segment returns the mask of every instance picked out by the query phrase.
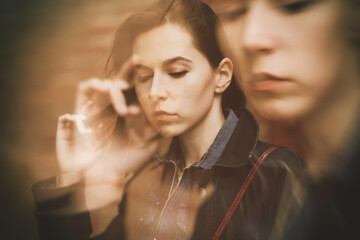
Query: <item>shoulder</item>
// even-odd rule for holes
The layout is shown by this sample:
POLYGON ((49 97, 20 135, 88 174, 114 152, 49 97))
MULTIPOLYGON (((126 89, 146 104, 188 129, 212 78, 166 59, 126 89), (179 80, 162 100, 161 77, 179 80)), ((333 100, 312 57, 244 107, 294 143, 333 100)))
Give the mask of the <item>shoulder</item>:
MULTIPOLYGON (((287 148, 283 147, 272 152, 264 161, 258 170, 254 179, 254 183, 263 190, 261 195, 265 200, 266 204, 273 203, 276 210, 273 215, 273 219, 276 224, 271 231, 269 239, 318 239, 319 230, 320 228, 318 224, 320 220, 318 200, 315 186, 308 168, 306 164, 300 156, 295 152, 287 148)), ((250 157, 250 162, 255 163, 266 150, 275 145, 266 142, 258 141, 252 155, 250 157)))
MULTIPOLYGON (((269 154, 262 164, 262 168, 265 168, 269 170, 274 169, 282 169, 297 175, 306 173, 307 174, 308 170, 307 166, 303 159, 295 152, 285 147, 281 147, 277 149, 269 154)), ((276 145, 269 143, 261 141, 257 141, 257 143, 251 155, 250 154, 250 159, 254 164, 266 150, 276 145)))
MULTIPOLYGON (((274 194, 278 193, 282 195, 285 193, 292 195, 295 193, 303 198, 307 198, 311 195, 314 195, 314 183, 309 170, 303 159, 295 152, 285 147, 282 147, 270 153, 259 168, 254 179, 254 181, 261 183, 268 188, 275 190, 274 194)), ((256 146, 250 157, 250 161, 254 164, 265 151, 274 145, 266 142, 258 141, 256 146)))

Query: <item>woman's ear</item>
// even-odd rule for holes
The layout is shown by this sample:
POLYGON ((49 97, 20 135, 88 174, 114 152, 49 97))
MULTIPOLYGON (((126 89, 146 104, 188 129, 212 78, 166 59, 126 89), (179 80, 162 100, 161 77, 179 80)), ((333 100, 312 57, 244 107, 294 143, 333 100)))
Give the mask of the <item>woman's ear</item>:
POLYGON ((223 93, 227 88, 230 84, 232 79, 233 71, 233 66, 232 61, 228 58, 223 58, 221 62, 219 64, 216 73, 216 84, 215 93, 223 93))

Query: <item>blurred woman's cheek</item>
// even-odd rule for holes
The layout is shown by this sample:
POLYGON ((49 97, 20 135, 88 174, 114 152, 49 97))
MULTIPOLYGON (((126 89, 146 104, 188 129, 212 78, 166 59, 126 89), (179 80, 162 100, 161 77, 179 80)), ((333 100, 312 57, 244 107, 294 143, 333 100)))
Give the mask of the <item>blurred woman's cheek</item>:
POLYGON ((224 47, 227 43, 231 46, 223 49, 232 57, 235 63, 235 72, 239 86, 243 89, 249 101, 259 114, 272 119, 300 117, 311 111, 329 96, 333 94, 334 89, 341 87, 338 81, 341 77, 346 56, 346 44, 341 24, 343 4, 338 0, 326 0, 311 4, 300 12, 290 14, 279 7, 272 7, 268 1, 256 1, 251 4, 244 15, 232 21, 222 21, 224 32, 219 31, 219 38, 224 47), (284 77, 290 78, 295 84, 287 91, 277 92, 255 92, 247 85, 256 69, 264 69, 271 73, 277 73, 284 77), (272 41, 272 45, 264 45, 267 40, 272 41), (251 17, 255 10, 258 17, 251 17), (266 24, 275 26, 266 28, 266 24), (253 33, 257 34, 256 39, 253 33))

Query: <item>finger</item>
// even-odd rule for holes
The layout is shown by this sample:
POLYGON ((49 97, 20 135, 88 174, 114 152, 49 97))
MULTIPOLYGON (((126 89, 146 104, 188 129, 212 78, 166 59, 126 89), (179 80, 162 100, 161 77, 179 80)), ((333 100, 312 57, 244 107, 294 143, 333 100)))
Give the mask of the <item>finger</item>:
POLYGON ((72 115, 74 116, 77 128, 80 134, 91 134, 93 132, 92 129, 88 128, 86 128, 84 121, 86 120, 86 116, 82 115, 72 115))
POLYGON ((65 115, 61 115, 58 119, 58 129, 66 129, 70 127, 71 127, 70 123, 74 123, 74 120, 71 114, 63 114, 65 115))
POLYGON ((101 92, 105 93, 108 91, 107 87, 102 80, 96 78, 92 78, 92 79, 79 83, 78 88, 80 92, 87 94, 91 93, 95 91, 97 92, 101 92))
POLYGON ((135 65, 136 61, 138 61, 138 57, 135 55, 127 60, 122 66, 119 72, 117 79, 114 79, 122 90, 127 89, 128 89, 132 86, 131 83, 131 79, 135 65))
POLYGON ((84 116, 87 118, 91 109, 94 105, 94 102, 92 100, 88 100, 90 101, 87 101, 83 107, 79 110, 79 115, 84 116))
POLYGON ((133 70, 134 66, 132 57, 131 59, 130 57, 122 66, 117 77, 113 83, 111 84, 110 91, 110 95, 115 109, 118 114, 123 117, 128 115, 128 109, 125 97, 122 91, 130 88, 131 86, 131 77, 133 70))
POLYGON ((138 56, 135 55, 128 59, 123 65, 119 72, 118 76, 115 80, 113 86, 109 89, 111 89, 111 96, 115 109, 119 115, 124 117, 127 116, 136 115, 140 113, 140 109, 137 105, 131 106, 127 106, 126 99, 122 91, 132 88, 132 76, 135 65, 138 60, 138 56))
POLYGON ((80 112, 76 115, 72 115, 72 117, 74 120, 76 124, 77 130, 78 128, 79 133, 84 134, 92 133, 92 131, 91 129, 86 127, 85 122, 87 120, 89 113, 91 109, 94 104, 92 100, 90 100, 78 111, 80 112))
POLYGON ((132 104, 128 106, 128 111, 129 115, 135 116, 140 114, 142 110, 140 106, 137 104, 132 104))
POLYGON ((85 122, 86 125, 92 125, 102 119, 106 119, 110 117, 115 118, 113 117, 117 117, 117 115, 112 104, 111 104, 106 107, 106 108, 98 110, 99 111, 91 111, 96 113, 87 115, 85 122))
POLYGON ((65 128, 69 130, 71 130, 75 129, 75 124, 76 126, 75 121, 70 120, 72 121, 67 121, 66 123, 66 127, 65 128))
POLYGON ((96 106, 103 107, 109 105, 110 103, 109 91, 108 86, 105 81, 100 80, 95 78, 90 80, 83 82, 79 84, 77 97, 76 112, 80 112, 78 111, 90 100, 92 100, 96 106))
POLYGON ((113 85, 109 87, 111 100, 113 104, 114 108, 118 115, 124 117, 128 115, 128 108, 125 97, 122 91, 119 86, 115 83, 108 83, 110 86, 110 84, 113 85))
POLYGON ((60 124, 62 124, 69 120, 71 118, 71 114, 64 114, 60 116, 59 115, 58 122, 60 124))
POLYGON ((65 114, 61 116, 60 116, 58 120, 58 125, 57 129, 56 138, 58 140, 70 140, 74 139, 75 129, 75 122, 73 116, 70 114, 65 114))

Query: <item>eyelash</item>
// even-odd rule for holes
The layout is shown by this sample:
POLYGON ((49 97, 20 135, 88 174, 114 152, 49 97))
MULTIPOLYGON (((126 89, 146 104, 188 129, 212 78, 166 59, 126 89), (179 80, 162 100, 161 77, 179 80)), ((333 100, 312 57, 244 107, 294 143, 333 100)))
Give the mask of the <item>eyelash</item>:
POLYGON ((235 20, 246 13, 247 11, 247 9, 246 8, 242 8, 240 9, 239 9, 225 13, 221 16, 221 20, 222 19, 226 21, 231 21, 235 20))
POLYGON ((175 72, 169 73, 169 75, 175 78, 179 78, 185 76, 188 72, 189 71, 185 70, 180 72, 175 72))
POLYGON ((295 14, 300 12, 304 10, 312 4, 315 2, 313 1, 300 1, 292 3, 288 4, 285 4, 279 7, 285 12, 291 14, 295 14))
POLYGON ((153 76, 145 76, 143 77, 139 77, 135 78, 141 83, 144 83, 145 82, 153 76))
MULTIPOLYGON (((189 71, 185 70, 180 72, 175 72, 169 73, 170 76, 174 78, 180 78, 186 75, 188 72, 189 71)), ((149 79, 153 77, 154 76, 146 76, 142 77, 137 77, 137 80, 142 83, 147 81, 149 79)))
MULTIPOLYGON (((295 14, 300 12, 304 10, 311 5, 317 1, 304 0, 302 1, 300 1, 287 4, 284 4, 280 6, 280 9, 285 12, 291 14, 295 14)), ((245 14, 246 14, 247 10, 246 8, 243 8, 232 11, 230 11, 220 15, 220 19, 224 20, 225 21, 231 21, 235 20, 245 14)))

